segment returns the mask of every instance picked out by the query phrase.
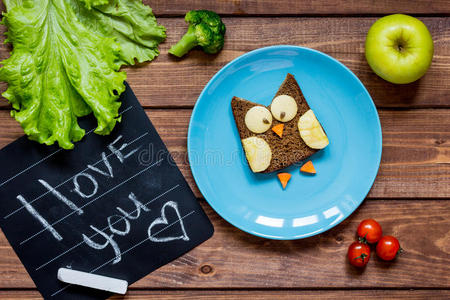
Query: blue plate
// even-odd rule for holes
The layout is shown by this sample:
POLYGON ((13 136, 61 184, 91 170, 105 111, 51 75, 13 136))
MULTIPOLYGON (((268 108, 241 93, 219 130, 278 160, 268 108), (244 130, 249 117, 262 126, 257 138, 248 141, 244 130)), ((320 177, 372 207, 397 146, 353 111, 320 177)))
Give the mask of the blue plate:
POLYGON ((315 50, 294 46, 274 46, 255 50, 238 57, 220 70, 209 82, 201 93, 193 111, 188 132, 188 154, 193 175, 201 192, 216 212, 233 225, 251 234, 272 239, 297 239, 312 236, 328 230, 345 219, 361 204, 374 182, 380 163, 382 148, 382 137, 380 123, 376 108, 363 84, 348 68, 328 55, 315 50), (300 174, 298 165, 284 169, 292 175, 286 190, 282 190, 276 172, 269 174, 253 174, 247 164, 233 116, 230 104, 233 95, 268 106, 288 72, 295 76, 308 102, 327 133, 330 144, 311 158, 317 171, 315 176, 300 174))

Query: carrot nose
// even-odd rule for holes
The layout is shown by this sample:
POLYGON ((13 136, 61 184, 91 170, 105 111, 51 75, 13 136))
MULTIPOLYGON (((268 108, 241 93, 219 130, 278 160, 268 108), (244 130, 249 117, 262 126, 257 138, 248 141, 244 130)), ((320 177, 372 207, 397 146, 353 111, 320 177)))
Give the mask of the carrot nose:
POLYGON ((272 127, 272 131, 273 131, 281 138, 283 134, 284 124, 280 124, 276 125, 272 127))

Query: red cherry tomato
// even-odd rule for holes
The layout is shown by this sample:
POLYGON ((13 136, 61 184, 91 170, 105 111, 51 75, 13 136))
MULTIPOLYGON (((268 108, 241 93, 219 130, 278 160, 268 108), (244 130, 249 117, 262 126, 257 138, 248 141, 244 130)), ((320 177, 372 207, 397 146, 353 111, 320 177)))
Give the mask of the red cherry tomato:
POLYGON ((357 229, 357 233, 358 235, 361 239, 365 239, 368 243, 375 243, 379 241, 382 236, 382 229, 379 223, 373 219, 367 219, 362 221, 359 225, 357 229))
POLYGON ((397 254, 402 252, 399 242, 395 237, 391 236, 383 236, 379 241, 376 247, 376 252, 378 256, 379 257, 384 260, 389 261, 394 259, 397 255, 397 254))
POLYGON ((370 249, 368 245, 364 243, 358 242, 354 242, 349 246, 348 251, 348 258, 350 262, 353 266, 360 267, 364 267, 368 262, 370 258, 370 249))

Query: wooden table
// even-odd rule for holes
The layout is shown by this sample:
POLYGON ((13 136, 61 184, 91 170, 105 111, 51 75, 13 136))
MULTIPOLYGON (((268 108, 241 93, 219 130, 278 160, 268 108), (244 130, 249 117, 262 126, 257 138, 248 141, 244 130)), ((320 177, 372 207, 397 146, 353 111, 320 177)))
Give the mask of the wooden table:
MULTIPOLYGON (((234 298, 249 299, 346 298, 450 298, 450 17, 450 0, 344 1, 322 0, 232 0, 189 1, 181 0, 155 0, 145 2, 151 6, 168 33, 167 41, 161 46, 161 55, 151 63, 127 69, 129 82, 162 137, 213 223, 216 230, 212 238, 194 250, 132 285, 126 299, 170 298, 217 299, 234 298), (311 238, 293 241, 273 241, 252 236, 233 227, 216 214, 203 199, 194 182, 185 157, 188 122, 195 102, 201 90, 214 73, 231 60, 248 51, 261 47, 276 44, 302 45, 322 51, 336 58, 350 68, 364 83, 378 108, 383 131, 383 155, 380 169, 374 185, 366 200, 354 214, 330 231, 311 238), (426 76, 416 83, 400 86, 389 84, 378 77, 369 69, 364 57, 364 40, 370 25, 380 16, 396 12, 409 13, 418 16, 429 27, 435 43, 435 53, 432 65, 426 76), (195 50, 181 61, 167 55, 167 49, 187 30, 183 18, 186 11, 201 8, 214 10, 222 15, 227 27, 226 45, 218 56, 208 56, 195 50), (354 240, 357 225, 363 218, 377 218, 386 232, 397 236, 406 252, 393 264, 374 258, 364 271, 355 270, 346 261, 347 246, 354 240)), ((35 286, 4 236, 0 233, 0 299, 41 298, 35 286)), ((9 116, 8 106, 2 101, 0 112, 0 147, 23 135, 20 125, 9 116)), ((8 57, 8 48, 0 46, 1 59, 8 57)))

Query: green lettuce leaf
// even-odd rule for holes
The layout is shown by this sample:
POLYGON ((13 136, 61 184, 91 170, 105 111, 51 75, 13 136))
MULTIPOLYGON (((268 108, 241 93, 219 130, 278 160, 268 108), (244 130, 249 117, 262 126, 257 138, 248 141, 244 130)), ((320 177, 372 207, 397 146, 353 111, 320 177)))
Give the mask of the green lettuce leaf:
POLYGON ((72 1, 76 13, 79 19, 91 30, 107 37, 114 37, 117 42, 121 45, 121 51, 119 55, 121 64, 133 65, 136 61, 140 63, 146 61, 152 60, 159 54, 158 45, 165 40, 166 36, 164 27, 158 25, 150 7, 143 4, 142 1, 124 0, 112 0, 104 5, 95 5, 95 2, 100 3, 104 1, 100 0, 84 0, 85 6, 76 1, 72 1))
POLYGON ((106 4, 110 1, 108 0, 80 0, 85 4, 86 8, 90 9, 95 6, 106 4))
POLYGON ((0 80, 8 82, 8 89, 3 95, 12 105, 11 115, 19 122, 30 139, 49 145, 57 142, 61 148, 70 149, 74 147, 73 143, 83 138, 85 131, 78 126, 77 118, 92 113, 97 120, 96 134, 109 134, 119 120, 118 111, 121 104, 117 100, 125 88, 124 83, 127 73, 118 71, 121 65, 131 63, 134 59, 151 60, 158 54, 156 46, 165 38, 164 29, 157 25, 153 14, 139 1, 133 0, 121 1, 117 8, 126 7, 143 7, 149 20, 142 19, 145 14, 135 18, 133 9, 124 10, 116 16, 108 11, 117 1, 84 0, 82 6, 80 0, 6 0, 5 4, 7 9, 2 21, 8 27, 7 42, 13 43, 13 50, 9 58, 1 62, 0 80), (119 35, 125 33, 121 28, 131 26, 131 34, 139 33, 129 39, 119 39, 119 35), (154 27, 153 32, 163 31, 157 41, 153 41, 153 36, 145 35, 154 27), (104 27, 109 29, 96 30, 104 27))

